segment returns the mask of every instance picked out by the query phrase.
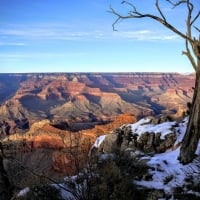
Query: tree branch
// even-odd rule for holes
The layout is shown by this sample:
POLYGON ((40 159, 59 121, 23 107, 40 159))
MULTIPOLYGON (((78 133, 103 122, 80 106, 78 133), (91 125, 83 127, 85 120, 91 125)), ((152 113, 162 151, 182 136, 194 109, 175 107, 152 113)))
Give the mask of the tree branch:
POLYGON ((136 11, 136 7, 131 3, 127 1, 122 1, 122 4, 124 4, 124 3, 132 7, 134 11, 136 11))
POLYGON ((173 5, 173 9, 174 8, 178 6, 187 2, 187 0, 177 1, 179 2, 174 3, 170 0, 165 0, 168 2, 172 5, 173 5))
POLYGON ((189 38, 190 36, 190 39, 192 35, 191 30, 191 17, 193 9, 193 4, 189 2, 189 0, 186 1, 188 11, 187 22, 186 20, 187 30, 187 34, 189 38))
POLYGON ((113 8, 110 5, 110 12, 116 16, 118 17, 112 25, 114 31, 115 29, 116 31, 115 27, 117 23, 121 20, 135 18, 147 18, 152 19, 163 25, 165 27, 173 32, 185 40, 186 47, 186 51, 181 52, 187 56, 193 67, 196 73, 199 67, 200 57, 200 35, 198 39, 197 40, 196 36, 193 36, 192 32, 193 28, 200 32, 200 28, 196 26, 195 27, 195 23, 200 16, 200 11, 198 11, 195 16, 194 13, 194 6, 193 2, 190 1, 192 0, 166 0, 166 3, 167 2, 175 8, 183 5, 186 9, 186 33, 185 33, 167 21, 166 17, 162 11, 162 10, 159 4, 159 0, 155 0, 155 6, 157 10, 159 13, 159 15, 155 15, 150 13, 143 13, 137 10, 137 9, 134 4, 133 4, 128 1, 122 1, 122 4, 126 4, 131 7, 131 10, 125 15, 123 15, 118 12, 113 8), (196 60, 197 57, 197 62, 196 60))
POLYGON ((191 25, 193 25, 195 21, 199 18, 200 14, 200 10, 191 22, 191 25))
MULTIPOLYGON (((123 2, 129 5, 134 9, 127 14, 129 15, 124 16, 119 13, 114 9, 111 6, 110 8, 110 12, 115 15, 117 16, 117 17, 116 21, 112 24, 113 30, 117 30, 115 29, 115 25, 121 20, 133 18, 149 18, 154 20, 158 22, 169 29, 173 32, 175 33, 184 39, 187 40, 192 43, 193 42, 192 38, 185 34, 180 31, 173 26, 169 23, 166 20, 166 19, 163 14, 158 4, 158 0, 156 2, 156 6, 161 16, 162 17, 155 16, 157 15, 149 14, 144 14, 139 12, 133 4, 128 3, 125 1, 123 2)), ((185 3, 185 1, 180 1, 183 3, 185 3)), ((170 2, 172 1, 167 0, 170 2)))
POLYGON ((187 56, 193 67, 196 72, 197 69, 197 65, 194 58, 193 57, 191 53, 189 47, 187 39, 186 41, 186 51, 183 51, 182 54, 187 56))
POLYGON ((197 28, 195 25, 194 28, 199 32, 200 32, 200 28, 197 28))
POLYGON ((163 20, 166 22, 166 19, 164 15, 163 14, 163 13, 160 8, 159 4, 159 0, 156 0, 156 7, 160 14, 163 20))

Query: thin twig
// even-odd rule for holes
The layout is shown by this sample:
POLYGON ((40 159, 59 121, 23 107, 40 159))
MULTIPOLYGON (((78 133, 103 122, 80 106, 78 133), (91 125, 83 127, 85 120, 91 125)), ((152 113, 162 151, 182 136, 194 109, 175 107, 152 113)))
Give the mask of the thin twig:
POLYGON ((156 7, 162 17, 165 22, 166 22, 166 19, 163 13, 160 8, 159 4, 159 0, 156 0, 156 7))

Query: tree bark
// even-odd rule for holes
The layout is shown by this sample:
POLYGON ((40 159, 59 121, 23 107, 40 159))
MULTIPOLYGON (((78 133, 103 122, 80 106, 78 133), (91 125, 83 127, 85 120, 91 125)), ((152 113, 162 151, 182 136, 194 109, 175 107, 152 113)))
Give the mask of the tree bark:
MULTIPOLYGON (((184 137, 182 143, 181 147, 180 152, 179 158, 181 163, 185 164, 189 163, 195 158, 195 154, 198 144, 200 136, 200 71, 196 71, 196 77, 194 93, 191 107, 189 119, 187 129, 184 137)), ((198 68, 199 70, 200 66, 198 66, 198 68)))

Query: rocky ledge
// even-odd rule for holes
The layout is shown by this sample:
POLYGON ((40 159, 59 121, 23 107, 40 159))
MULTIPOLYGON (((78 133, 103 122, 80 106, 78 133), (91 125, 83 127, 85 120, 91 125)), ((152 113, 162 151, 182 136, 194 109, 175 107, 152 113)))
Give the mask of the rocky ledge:
POLYGON ((179 161, 178 158, 180 150, 181 142, 185 133, 188 120, 186 118, 180 122, 171 121, 166 118, 163 121, 157 120, 151 117, 142 119, 134 124, 124 125, 114 131, 111 134, 98 137, 91 150, 91 156, 97 155, 101 159, 106 159, 111 156, 115 156, 117 152, 123 152, 127 154, 130 159, 132 159, 138 163, 144 163, 148 168, 148 172, 140 176, 133 177, 134 183, 139 187, 145 188, 151 191, 149 199, 188 199, 192 198, 199 199, 200 194, 199 189, 200 182, 199 180, 200 162, 200 141, 196 153, 196 158, 190 163, 186 165, 182 165, 179 161))

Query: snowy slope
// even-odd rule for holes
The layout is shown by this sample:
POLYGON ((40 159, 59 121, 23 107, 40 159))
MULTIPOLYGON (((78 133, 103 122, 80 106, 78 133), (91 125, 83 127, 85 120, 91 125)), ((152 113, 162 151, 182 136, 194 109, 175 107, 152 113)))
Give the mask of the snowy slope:
POLYGON ((139 138, 143 133, 147 132, 152 133, 161 133, 161 139, 165 139, 164 138, 167 134, 171 133, 172 126, 173 126, 177 123, 175 122, 166 122, 159 124, 155 124, 157 125, 149 123, 150 121, 150 119, 146 118, 148 119, 142 119, 136 123, 131 125, 132 131, 134 135, 134 133, 138 134, 139 138))
POLYGON ((160 154, 156 154, 152 157, 148 163, 148 165, 152 168, 148 171, 152 176, 152 180, 148 181, 136 181, 137 184, 140 185, 150 188, 160 189, 164 189, 166 193, 173 193, 173 190, 177 187, 181 187, 184 189, 182 190, 187 190, 187 181, 190 181, 190 184, 193 180, 195 182, 196 178, 200 176, 200 158, 195 159, 193 162, 187 165, 183 165, 179 163, 178 159, 179 151, 179 147, 178 149, 160 154), (186 180, 189 178, 191 180, 186 180))
MULTIPOLYGON (((197 156, 191 164, 183 165, 179 162, 178 158, 180 150, 180 147, 174 150, 168 150, 167 152, 159 154, 154 154, 152 157, 148 156, 149 160, 147 164, 150 166, 149 172, 152 176, 152 180, 148 181, 134 181, 139 185, 141 185, 150 188, 160 189, 164 189, 166 193, 173 193, 174 188, 181 187, 184 191, 193 192, 195 191, 188 191, 189 184, 193 183, 194 185, 200 183, 199 176, 200 178, 200 142, 196 152, 197 156)), ((176 128, 177 138, 176 144, 177 143, 181 142, 186 131, 187 119, 186 120, 178 124, 180 125, 176 128)), ((170 128, 170 123, 164 123, 159 125, 155 125, 153 129, 150 124, 149 128, 152 129, 158 130, 164 134, 166 133, 168 128, 170 128)), ((142 129, 148 129, 148 124, 143 127, 140 126, 136 128, 141 132, 145 131, 142 129)), ((135 124, 131 126, 135 129, 135 124)), ((199 193, 200 196, 200 190, 199 193)))
MULTIPOLYGON (((146 155, 140 159, 150 160, 146 163, 149 167, 149 173, 152 177, 152 180, 144 181, 146 180, 135 181, 136 184, 142 186, 149 188, 156 189, 163 189, 167 193, 172 194, 177 187, 181 187, 185 192, 189 192, 193 193, 194 191, 188 189, 191 184, 195 185, 200 184, 200 142, 196 152, 197 156, 191 164, 183 165, 179 162, 178 158, 180 151, 180 145, 175 149, 170 149, 163 153, 155 154, 150 156, 146 155)), ((173 122, 166 122, 159 124, 151 124, 151 120, 147 118, 148 119, 142 119, 134 124, 131 124, 132 132, 133 134, 137 134, 138 138, 146 132, 151 133, 157 134, 157 133, 161 134, 161 139, 164 139, 167 134, 171 133, 172 130, 175 126, 176 135, 177 139, 174 146, 181 143, 185 133, 188 120, 186 117, 181 123, 173 122)), ((96 140, 95 146, 98 147, 102 143, 106 136, 101 136, 96 140)), ((199 189, 199 193, 197 192, 200 196, 200 186, 199 189)))

